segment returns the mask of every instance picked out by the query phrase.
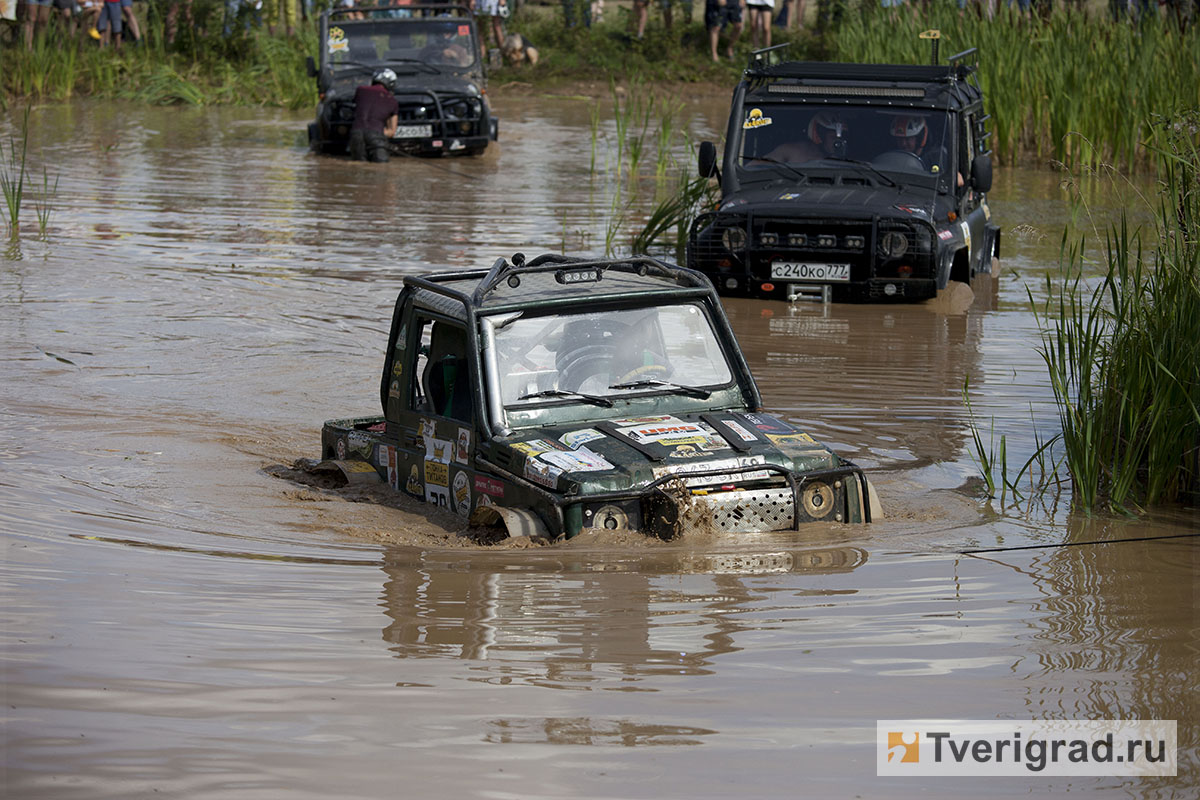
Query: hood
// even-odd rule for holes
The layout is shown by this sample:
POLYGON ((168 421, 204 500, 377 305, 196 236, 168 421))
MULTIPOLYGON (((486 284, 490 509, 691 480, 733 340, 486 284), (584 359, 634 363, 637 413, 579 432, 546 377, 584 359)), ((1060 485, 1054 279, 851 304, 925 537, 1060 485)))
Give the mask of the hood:
POLYGON ((665 475, 715 471, 720 474, 689 479, 689 485, 702 486, 769 477, 771 471, 754 469, 755 465, 771 464, 798 472, 836 467, 843 462, 835 454, 792 425, 769 414, 735 411, 651 416, 608 420, 591 424, 541 428, 499 445, 498 461, 513 472, 547 488, 584 495, 637 489, 665 475))
MULTIPOLYGON (((393 92, 402 102, 408 96, 425 91, 431 91, 440 94, 481 95, 481 83, 476 77, 466 73, 449 72, 434 74, 422 71, 408 72, 403 69, 392 66, 399 76, 393 92)), ((352 98, 357 87, 370 82, 373 72, 354 69, 338 75, 333 80, 333 88, 339 95, 352 98)))
POLYGON ((876 214, 894 214, 914 217, 928 221, 932 218, 937 194, 926 184, 905 184, 898 179, 899 186, 891 186, 876 178, 856 174, 824 181, 775 180, 765 184, 744 184, 740 190, 722 201, 719 211, 769 213, 791 216, 800 215, 831 216, 869 219, 876 214))

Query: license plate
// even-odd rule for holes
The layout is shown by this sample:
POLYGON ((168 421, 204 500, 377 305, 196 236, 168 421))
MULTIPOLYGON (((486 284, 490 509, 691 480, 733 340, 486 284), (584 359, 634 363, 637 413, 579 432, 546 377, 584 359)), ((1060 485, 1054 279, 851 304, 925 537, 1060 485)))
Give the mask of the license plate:
POLYGON ((771 278, 776 279, 787 279, 801 281, 830 282, 850 282, 850 264, 842 264, 797 262, 771 262, 771 278))
POLYGON ((398 126, 393 138, 413 138, 428 137, 432 136, 432 125, 428 124, 424 125, 402 125, 398 126))

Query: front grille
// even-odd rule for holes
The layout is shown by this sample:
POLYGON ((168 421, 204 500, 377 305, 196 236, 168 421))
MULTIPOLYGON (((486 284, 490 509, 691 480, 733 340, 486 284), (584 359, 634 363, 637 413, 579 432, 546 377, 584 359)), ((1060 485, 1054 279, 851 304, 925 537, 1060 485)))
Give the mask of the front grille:
POLYGON ((483 135, 482 124, 482 105, 478 100, 461 96, 435 96, 431 95, 415 99, 410 95, 407 100, 401 96, 398 116, 401 125, 432 124, 432 135, 446 137, 483 135))
POLYGON ((768 531, 794 528, 795 516, 794 496, 790 487, 730 492, 694 497, 695 504, 711 514, 712 523, 717 529, 728 532, 768 531))
POLYGON ((742 273, 748 271, 762 280, 769 280, 771 263, 777 261, 851 264, 851 281, 863 281, 875 277, 897 277, 928 278, 933 276, 934 265, 932 227, 915 221, 887 219, 855 220, 767 215, 710 213, 698 217, 693 223, 689 239, 688 266, 703 271, 742 273), (746 248, 732 253, 721 240, 727 229, 736 226, 745 231, 746 248), (898 257, 885 256, 882 245, 887 234, 900 234, 905 240, 904 253, 898 257), (901 274, 902 266, 909 269, 901 274))

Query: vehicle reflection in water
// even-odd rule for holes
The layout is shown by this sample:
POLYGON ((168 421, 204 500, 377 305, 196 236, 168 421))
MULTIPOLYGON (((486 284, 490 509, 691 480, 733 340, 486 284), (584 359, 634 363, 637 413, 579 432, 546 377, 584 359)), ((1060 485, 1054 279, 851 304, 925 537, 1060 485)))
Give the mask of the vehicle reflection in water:
POLYGON ((985 314, 939 314, 919 305, 869 306, 837 304, 801 304, 725 299, 725 307, 768 408, 797 423, 812 436, 865 467, 877 466, 910 469, 959 459, 968 438, 967 416, 961 399, 966 376, 974 388, 984 382, 980 363, 985 314))
MULTIPOLYGON (((654 675, 710 675, 713 659, 740 649, 736 635, 755 626, 738 617, 764 598, 748 582, 756 576, 785 573, 803 577, 849 573, 866 562, 869 554, 859 547, 835 546, 771 551, 632 553, 608 550, 583 556, 559 555, 530 558, 530 551, 472 556, 470 564, 460 554, 396 549, 384 553, 384 611, 391 621, 381 634, 398 658, 454 658, 494 662, 471 680, 505 684, 515 681, 557 688, 657 691, 638 683, 654 675)), ((857 589, 813 589, 814 594, 853 595, 857 589)))

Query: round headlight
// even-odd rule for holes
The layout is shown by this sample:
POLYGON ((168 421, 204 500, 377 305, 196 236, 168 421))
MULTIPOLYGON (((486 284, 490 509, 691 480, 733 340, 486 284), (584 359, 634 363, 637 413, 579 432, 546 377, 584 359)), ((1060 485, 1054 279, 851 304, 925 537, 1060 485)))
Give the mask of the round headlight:
POLYGON ((903 255, 908 249, 908 241, 906 236, 902 233, 892 231, 883 235, 880 243, 882 252, 886 257, 893 258, 897 258, 903 255))
POLYGON ((802 493, 802 501, 804 509, 809 516, 816 519, 827 517, 833 510, 834 504, 834 492, 828 484, 820 481, 815 481, 806 485, 802 493))
POLYGON ((594 514, 593 527, 600 529, 614 531, 625 531, 629 529, 629 520, 627 514, 617 506, 611 504, 602 506, 594 514))
POLYGON ((732 252, 736 252, 744 250, 747 242, 747 235, 744 229, 735 226, 726 229, 722 236, 722 243, 725 248, 732 252))

